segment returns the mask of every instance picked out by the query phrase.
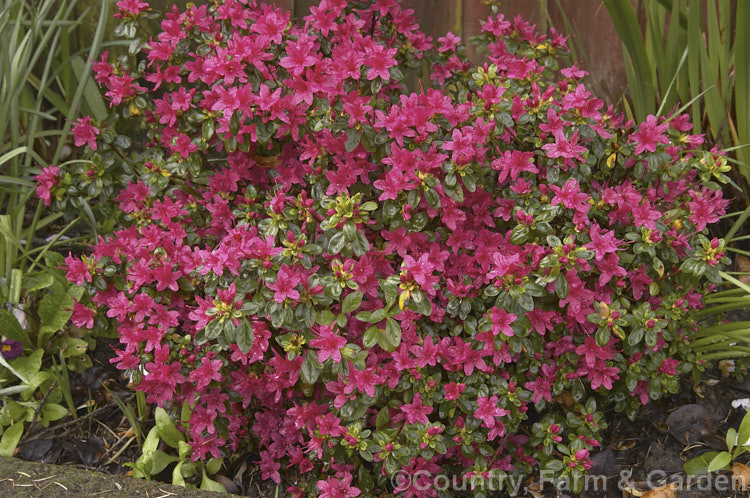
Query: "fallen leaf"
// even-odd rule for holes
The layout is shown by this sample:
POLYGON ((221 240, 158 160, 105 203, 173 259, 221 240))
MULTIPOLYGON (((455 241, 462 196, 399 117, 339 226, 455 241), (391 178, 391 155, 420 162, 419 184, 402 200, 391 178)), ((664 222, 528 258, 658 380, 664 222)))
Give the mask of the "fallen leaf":
MULTIPOLYGON (((738 272, 745 273, 750 273, 750 258, 742 255, 736 255, 735 262, 738 272)), ((738 275, 738 279, 742 282, 746 284, 750 285, 750 275, 738 275)))
POLYGON ((530 482, 525 488, 526 492, 534 498, 542 498, 543 494, 542 491, 543 487, 541 483, 535 482, 530 482))
POLYGON ((655 488, 651 490, 644 494, 642 498, 676 498, 677 495, 676 492, 679 487, 677 483, 670 483, 666 485, 658 488, 655 488))
POLYGON ((731 468, 732 472, 732 486, 735 491, 747 491, 750 487, 750 467, 740 463, 736 462, 733 463, 731 468))
POLYGON ((569 408, 575 404, 575 400, 569 391, 565 390, 559 395, 554 400, 559 404, 569 408))
POLYGON ((47 454, 53 445, 53 441, 50 439, 40 439, 27 442, 21 444, 19 453, 22 459, 28 461, 38 461, 47 454))
POLYGON ((636 441, 633 439, 629 439, 616 442, 611 445, 611 449, 615 451, 622 451, 630 449, 634 447, 636 441))
POLYGON ((722 374, 722 377, 729 377, 731 373, 735 372, 735 364, 734 360, 721 360, 718 365, 718 367, 722 374))
POLYGON ((642 497, 645 493, 645 492, 635 488, 629 486, 623 485, 622 490, 622 494, 623 498, 642 497))

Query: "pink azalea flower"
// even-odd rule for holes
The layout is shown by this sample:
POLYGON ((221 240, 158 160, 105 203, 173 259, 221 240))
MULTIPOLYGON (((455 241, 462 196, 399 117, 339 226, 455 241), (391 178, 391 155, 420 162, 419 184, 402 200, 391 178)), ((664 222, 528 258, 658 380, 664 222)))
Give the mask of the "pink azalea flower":
POLYGON ((634 132, 629 136, 630 140, 636 144, 635 155, 639 155, 645 151, 650 152, 656 152, 657 143, 668 144, 670 140, 663 134, 669 128, 669 123, 657 124, 657 119, 654 115, 649 115, 644 122, 640 124, 638 131, 634 132))
POLYGON ((85 116, 85 117, 78 119, 72 129, 74 137, 74 144, 78 147, 86 144, 93 150, 97 150, 96 138, 100 133, 99 129, 91 124, 91 120, 89 116, 85 116))
POLYGON ((498 400, 498 395, 494 395, 491 397, 478 397, 477 402, 478 406, 474 413, 474 417, 483 421, 483 426, 490 428, 494 428, 497 422, 495 417, 501 417, 507 415, 508 411, 497 406, 498 400))
POLYGON ((433 412, 433 407, 422 405, 422 398, 420 393, 415 393, 412 400, 412 403, 405 403, 401 405, 400 409, 406 416, 407 423, 413 424, 418 423, 429 425, 429 418, 426 416, 433 412))
POLYGON ((445 401, 457 400, 459 398, 460 394, 464 392, 465 388, 465 383, 460 383, 458 384, 454 382, 450 382, 444 386, 445 390, 445 401))
POLYGON ((494 336, 501 332, 510 338, 515 334, 511 325, 517 318, 515 314, 509 313, 505 310, 494 307, 490 309, 490 317, 492 324, 492 332, 494 336))
POLYGON ((321 326, 317 338, 310 341, 310 346, 318 349, 318 361, 323 362, 329 358, 332 358, 335 363, 340 363, 342 359, 340 349, 346 345, 347 343, 346 339, 334 333, 333 327, 321 326))
POLYGON ((286 265, 282 265, 278 272, 275 283, 267 284, 270 289, 275 291, 274 297, 274 301, 278 303, 283 303, 287 298, 295 301, 300 298, 300 293, 295 288, 301 281, 298 274, 290 270, 290 268, 286 265))
POLYGON ((333 477, 329 477, 328 480, 321 480, 317 481, 318 490, 320 494, 318 496, 322 498, 351 498, 360 495, 361 491, 360 489, 350 485, 353 478, 351 474, 347 473, 340 479, 333 477))
POLYGON ((113 17, 119 18, 123 16, 123 15, 135 17, 140 13, 145 11, 149 9, 149 4, 140 0, 118 0, 116 5, 120 13, 114 15, 113 17))
POLYGON ((42 168, 40 174, 35 177, 35 179, 38 184, 36 188, 36 194, 43 202, 47 206, 51 204, 51 189, 60 183, 59 182, 58 176, 60 172, 60 167, 54 166, 49 166, 46 168, 42 168))

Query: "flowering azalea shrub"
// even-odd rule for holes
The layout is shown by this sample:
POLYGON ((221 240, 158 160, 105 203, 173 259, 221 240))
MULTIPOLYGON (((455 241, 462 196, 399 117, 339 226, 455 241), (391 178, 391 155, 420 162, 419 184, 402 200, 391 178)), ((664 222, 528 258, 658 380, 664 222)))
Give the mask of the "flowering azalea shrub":
MULTIPOLYGON (((528 476, 538 467, 568 478, 585 473, 604 427, 603 410, 611 406, 632 416, 639 405, 678 390, 678 375, 703 368, 688 344, 702 303, 724 260, 723 241, 705 236, 727 204, 714 180, 725 166, 719 155, 698 150, 703 138, 691 134, 687 116, 627 123, 584 88, 581 69, 557 67, 564 37, 538 35, 528 23, 492 16, 475 42, 487 49, 488 64, 473 69, 453 34, 433 40, 418 29, 411 11, 391 0, 368 2, 325 0, 297 24, 286 11, 250 1, 228 0, 167 13, 159 33, 121 58, 96 62, 95 73, 119 118, 103 124, 83 118, 76 126, 76 141, 93 150, 89 171, 44 170, 38 192, 63 210, 71 195, 99 181, 102 203, 111 195, 120 227, 82 256, 66 259, 68 279, 86 288, 86 297, 75 305, 73 323, 83 327, 115 327, 121 339, 113 363, 132 374, 135 386, 156 409, 156 423, 135 470, 155 474, 175 462, 172 476, 179 484, 247 455, 256 455, 264 479, 288 483, 293 495, 334 497, 402 493, 406 496, 438 496, 429 475, 471 477, 477 497, 484 495, 488 478, 528 476), (114 142, 126 133, 145 134, 146 148, 127 154, 114 142)), ((120 33, 132 33, 147 4, 122 0, 120 33)))

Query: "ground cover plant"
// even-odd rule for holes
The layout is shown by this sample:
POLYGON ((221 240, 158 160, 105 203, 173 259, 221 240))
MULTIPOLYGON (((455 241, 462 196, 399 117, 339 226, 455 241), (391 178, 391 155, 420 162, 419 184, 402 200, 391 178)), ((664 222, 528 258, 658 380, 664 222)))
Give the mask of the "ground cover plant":
MULTIPOLYGON (((69 168, 47 167, 40 176, 39 196, 60 211, 94 184, 101 203, 116 202, 119 229, 101 238, 88 254, 66 258, 67 277, 86 291, 74 306, 72 322, 81 328, 117 330, 120 345, 113 360, 154 408, 154 423, 132 472, 145 478, 167 470, 175 483, 223 489, 211 476, 243 454, 256 453, 263 475, 298 496, 437 495, 430 476, 465 477, 482 497, 489 481, 545 469, 564 479, 585 474, 604 427, 603 410, 612 407, 633 418, 639 406, 679 389, 679 375, 705 368, 690 346, 703 296, 718 282, 725 258, 723 240, 705 236, 727 206, 718 184, 727 165, 719 153, 698 150, 702 142, 684 115, 628 123, 585 90, 577 67, 558 68, 557 55, 566 48, 564 36, 539 36, 527 22, 492 16, 475 42, 487 50, 488 64, 472 68, 457 37, 450 35, 432 40, 419 30, 409 10, 392 1, 360 2, 324 1, 296 25, 282 9, 232 0, 168 11, 159 31, 132 43, 130 55, 96 61, 94 72, 114 111, 106 121, 81 118, 74 128, 77 143, 87 146, 92 162, 69 168)), ((120 34, 136 38, 149 8, 145 2, 120 0, 120 34)))

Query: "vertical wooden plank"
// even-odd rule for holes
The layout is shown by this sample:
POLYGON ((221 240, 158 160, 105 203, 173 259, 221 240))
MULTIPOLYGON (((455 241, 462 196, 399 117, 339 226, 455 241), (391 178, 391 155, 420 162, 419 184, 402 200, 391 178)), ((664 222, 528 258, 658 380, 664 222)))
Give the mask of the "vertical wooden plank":
POLYGON ((285 10, 291 12, 294 17, 294 8, 295 0, 266 0, 267 3, 272 4, 285 10))
POLYGON ((316 6, 319 4, 319 0, 294 0, 293 4, 293 16, 298 19, 301 19, 306 16, 310 14, 310 6, 316 6))
MULTIPOLYGON (((537 24, 540 17, 539 5, 537 1, 527 0, 504 0, 499 5, 501 13, 508 19, 512 20, 515 16, 520 15, 524 19, 533 24, 537 24)), ((556 0, 550 0, 552 3, 556 0)))
POLYGON ((601 0, 558 0, 549 0, 549 11, 552 24, 558 31, 565 32, 560 6, 575 30, 573 34, 581 44, 586 55, 586 59, 579 62, 579 66, 591 73, 585 82, 594 95, 608 103, 617 103, 627 87, 621 44, 607 11, 601 4, 601 0))
POLYGON ((427 34, 433 36, 435 40, 449 32, 460 36, 462 29, 461 18, 462 4, 462 0, 405 0, 404 7, 413 9, 421 29, 427 34))
POLYGON ((486 55, 478 53, 474 47, 468 44, 468 39, 481 33, 481 25, 489 16, 491 12, 491 8, 481 0, 463 0, 462 33, 462 39, 467 45, 467 55, 470 61, 474 64, 482 64, 486 59, 486 55))

